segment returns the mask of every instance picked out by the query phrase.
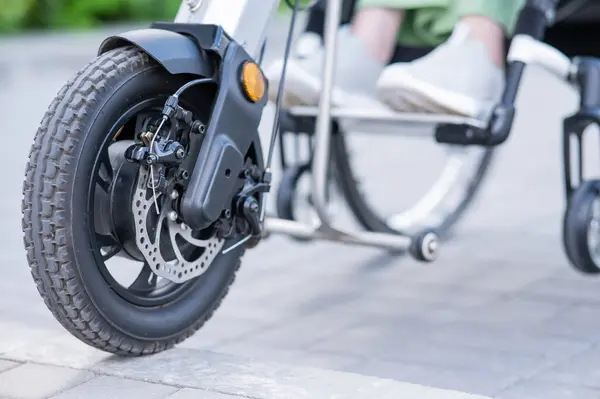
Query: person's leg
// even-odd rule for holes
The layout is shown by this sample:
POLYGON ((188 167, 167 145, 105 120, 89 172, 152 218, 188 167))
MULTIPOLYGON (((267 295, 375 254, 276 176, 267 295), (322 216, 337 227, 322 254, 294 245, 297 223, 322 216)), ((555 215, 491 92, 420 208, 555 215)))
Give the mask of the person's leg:
POLYGON ((396 9, 383 6, 371 6, 367 7, 361 6, 352 22, 351 32, 357 39, 361 40, 368 50, 371 56, 382 63, 386 63, 390 60, 397 43, 397 38, 401 24, 404 10, 396 9))
POLYGON ((446 10, 424 9, 416 11, 411 25, 413 37, 424 36, 429 40, 438 39, 452 32, 452 36, 429 55, 411 63, 391 65, 383 72, 378 84, 378 93, 381 100, 398 111, 412 111, 416 108, 422 112, 448 113, 459 114, 472 117, 486 117, 493 106, 500 98, 504 85, 504 37, 512 31, 516 15, 523 5, 523 0, 450 0, 446 10))

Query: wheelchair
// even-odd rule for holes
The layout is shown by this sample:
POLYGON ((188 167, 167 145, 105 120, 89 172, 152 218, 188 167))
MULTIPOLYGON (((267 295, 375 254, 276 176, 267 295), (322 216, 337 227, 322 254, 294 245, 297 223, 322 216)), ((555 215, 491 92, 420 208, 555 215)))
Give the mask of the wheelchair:
MULTIPOLYGON (((486 125, 476 120, 462 119, 445 115, 367 114, 357 109, 336 109, 331 111, 331 167, 335 171, 330 175, 359 223, 367 231, 405 235, 419 230, 433 232, 442 239, 446 238, 473 202, 492 166, 497 147, 509 137, 515 112, 514 104, 524 66, 529 63, 538 65, 571 82, 579 89, 582 98, 581 110, 564 121, 564 182, 567 205, 563 220, 563 244, 569 260, 575 268, 586 273, 600 273, 600 249, 594 249, 600 236, 600 201, 597 200, 599 180, 583 181, 583 156, 582 151, 584 131, 592 124, 598 124, 595 97, 600 87, 596 87, 595 78, 599 65, 594 58, 600 57, 600 49, 591 42, 582 39, 600 34, 600 1, 561 1, 551 10, 553 23, 548 26, 524 27, 532 19, 534 3, 529 2, 522 13, 514 40, 506 38, 507 60, 507 85, 502 100, 492 119, 486 125), (436 142, 449 147, 446 165, 439 178, 415 206, 401 214, 382 218, 360 190, 347 153, 348 134, 341 129, 338 120, 351 119, 357 129, 373 132, 384 130, 401 135, 400 131, 413 124, 433 125, 436 142), (537 38, 544 40, 529 47, 528 37, 535 29, 537 38), (473 152, 477 154, 475 162, 467 162, 473 152), (406 222, 398 227, 397 219, 406 222)), ((299 196, 294 192, 301 175, 311 173, 312 162, 291 162, 286 155, 285 140, 298 142, 298 135, 314 136, 316 117, 315 110, 297 108, 285 110, 280 131, 280 142, 281 161, 284 171, 277 197, 277 216, 287 220, 296 220, 293 201, 299 196)), ((433 48, 397 46, 390 63, 409 62, 428 54, 433 48)), ((352 21, 356 0, 345 0, 341 5, 339 23, 345 24, 352 21)), ((319 0, 309 12, 316 14, 317 20, 326 20, 327 1, 319 0)), ((321 29, 313 30, 325 41, 325 24, 321 29)), ((550 1, 541 7, 551 9, 550 1)))
MULTIPOLYGON (((245 252, 260 244, 269 234, 280 233, 302 240, 325 240, 375 247, 411 255, 421 262, 435 261, 441 241, 472 202, 488 172, 496 149, 509 138, 515 114, 515 100, 526 65, 538 65, 579 89, 581 109, 564 120, 564 181, 567 200, 563 231, 565 250, 575 268, 589 274, 600 272, 597 247, 600 222, 600 180, 583 180, 582 153, 584 129, 600 122, 600 60, 596 44, 582 39, 598 35, 591 15, 598 15, 598 2, 526 0, 507 53, 506 86, 501 100, 487 121, 444 115, 405 114, 331 107, 336 33, 342 19, 343 0, 328 0, 323 30, 326 52, 320 106, 283 109, 276 102, 273 132, 265 157, 259 127, 267 101, 268 84, 259 64, 265 49, 267 28, 278 9, 279 0, 184 0, 174 22, 164 22, 105 38, 95 57, 64 85, 48 108, 32 144, 23 185, 22 222, 27 260, 37 289, 52 314, 76 338, 97 349, 123 356, 142 356, 164 351, 193 335, 215 313, 233 283, 245 252), (447 147, 450 155, 440 179, 417 205, 392 221, 381 216, 357 185, 358 176, 350 164, 346 124, 350 119, 354 130, 397 133, 411 126, 431 126, 436 142, 447 147), (337 186, 364 230, 355 231, 335 225, 329 211, 331 188, 337 186), (276 196, 278 218, 266 215, 266 200, 273 187, 273 154, 279 137, 284 174, 276 196), (317 218, 300 219, 295 199, 301 177, 310 177, 310 203, 317 218), (129 282, 122 282, 107 264, 116 260, 141 267, 129 282), (289 156, 282 142, 306 138, 308 162, 289 156), (476 153, 474 166, 466 162, 466 154, 476 153)), ((300 1, 285 0, 294 9, 284 57, 288 57, 300 1)), ((398 57, 423 55, 428 49, 398 50, 398 57)))

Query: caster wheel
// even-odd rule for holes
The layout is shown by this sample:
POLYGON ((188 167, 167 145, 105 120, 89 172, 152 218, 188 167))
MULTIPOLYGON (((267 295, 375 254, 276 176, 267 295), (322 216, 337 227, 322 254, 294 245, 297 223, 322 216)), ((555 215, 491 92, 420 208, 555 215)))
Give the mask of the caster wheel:
MULTIPOLYGON (((298 216, 296 211, 298 198, 297 197, 297 190, 298 184, 301 178, 310 171, 310 164, 297 165, 287 168, 284 172, 279 186, 277 191, 276 200, 276 208, 277 216, 283 219, 293 221, 297 221, 298 216)), ((311 241, 307 239, 292 237, 294 239, 298 241, 311 241)))
POLYGON ((413 258, 422 262, 431 262, 436 261, 439 250, 439 237, 434 231, 425 231, 414 236, 413 237, 409 251, 413 258))
POLYGON ((563 222, 563 242, 566 254, 573 267, 582 272, 588 274, 595 274, 600 273, 600 180, 593 180, 582 183, 574 193, 568 203, 563 222))

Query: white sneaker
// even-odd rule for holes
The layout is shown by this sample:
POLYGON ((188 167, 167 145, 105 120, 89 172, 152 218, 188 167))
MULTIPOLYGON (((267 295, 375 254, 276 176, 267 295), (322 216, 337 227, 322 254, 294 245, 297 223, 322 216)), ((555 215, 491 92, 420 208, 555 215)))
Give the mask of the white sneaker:
POLYGON ((504 71, 493 63, 489 57, 487 48, 482 42, 468 38, 468 28, 458 24, 451 38, 426 56, 410 63, 391 65, 384 70, 377 83, 377 94, 379 99, 398 112, 416 112, 454 114, 476 118, 485 118, 500 99, 504 86, 504 71))
MULTIPOLYGON (((352 35, 349 28, 345 26, 339 29, 335 77, 335 81, 332 93, 332 105, 340 106, 359 96, 375 97, 375 85, 384 67, 383 63, 373 59, 362 42, 352 35)), ((295 56, 288 61, 287 66, 283 100, 283 107, 300 106, 314 106, 318 105, 322 89, 322 81, 321 77, 323 69, 324 51, 323 46, 315 47, 313 39, 306 40, 295 56)), ((269 81, 269 100, 275 102, 283 68, 283 60, 278 60, 265 69, 265 74, 269 81)))
POLYGON ((323 46, 323 42, 321 36, 316 33, 312 32, 304 32, 297 39, 293 50, 295 58, 301 59, 306 58, 311 55, 322 50, 323 46))

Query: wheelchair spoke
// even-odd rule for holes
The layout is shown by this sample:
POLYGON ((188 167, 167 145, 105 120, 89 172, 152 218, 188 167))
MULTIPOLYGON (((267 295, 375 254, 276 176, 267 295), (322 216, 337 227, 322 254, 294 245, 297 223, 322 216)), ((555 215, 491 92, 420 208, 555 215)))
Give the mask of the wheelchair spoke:
POLYGON ((96 239, 98 243, 98 248, 105 249, 105 253, 102 256, 103 261, 107 261, 116 255, 122 249, 121 246, 112 236, 96 233, 96 239))
POLYGON ((147 292, 155 289, 157 285, 157 275, 153 273, 150 267, 146 262, 144 265, 140 273, 136 279, 127 289, 138 291, 143 291, 147 292))

